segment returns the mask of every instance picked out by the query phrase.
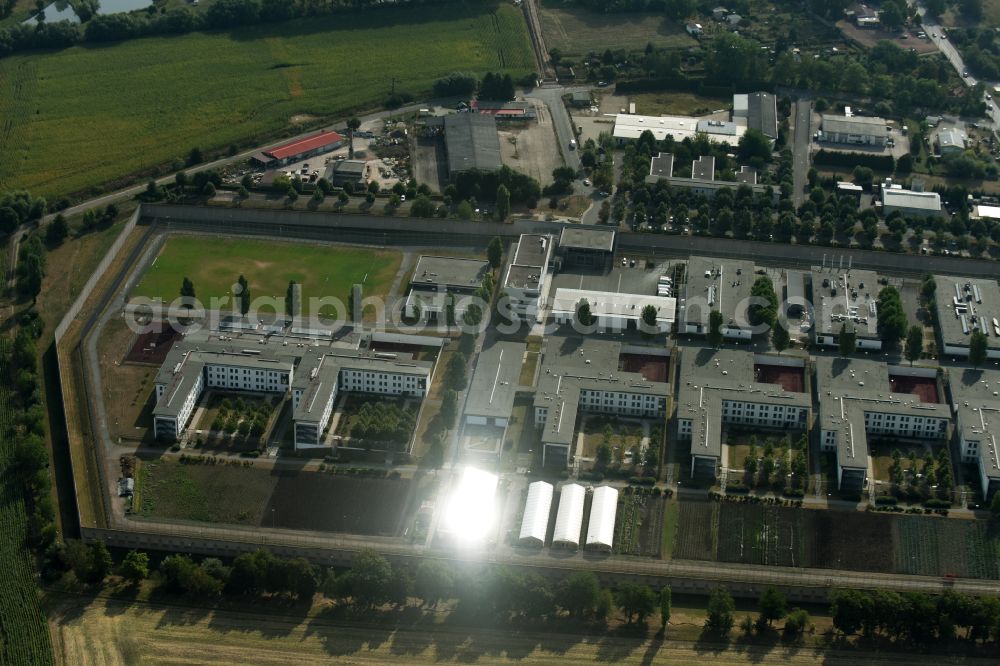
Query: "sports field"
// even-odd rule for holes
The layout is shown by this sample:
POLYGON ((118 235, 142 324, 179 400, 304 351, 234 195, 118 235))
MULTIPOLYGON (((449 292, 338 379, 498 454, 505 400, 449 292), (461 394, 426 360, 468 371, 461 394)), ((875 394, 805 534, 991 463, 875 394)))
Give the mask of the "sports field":
POLYGON ((546 48, 558 48, 564 55, 584 56, 591 52, 601 53, 606 49, 642 50, 649 43, 662 48, 680 48, 696 45, 696 41, 685 32, 682 22, 672 20, 661 14, 634 12, 611 14, 595 12, 555 0, 545 0, 544 5, 538 10, 546 48))
POLYGON ((533 60, 522 13, 510 4, 464 3, 380 9, 216 32, 138 39, 121 43, 3 58, 0 66, 0 189, 24 188, 45 196, 78 192, 184 156, 196 145, 204 151, 271 135, 288 126, 292 115, 332 117, 382 104, 393 88, 416 95, 428 93, 435 79, 454 71, 507 71, 518 77, 533 70, 533 60))
MULTIPOLYGON (((364 284, 364 296, 385 297, 400 266, 401 256, 398 252, 357 247, 336 247, 325 245, 301 245, 268 241, 237 239, 209 239, 198 237, 175 237, 168 240, 131 294, 169 302, 177 298, 184 276, 194 283, 197 297, 205 307, 210 307, 210 299, 231 296, 233 286, 241 273, 248 279, 252 300, 261 297, 285 298, 290 279, 300 283, 303 314, 309 314, 309 298, 333 296, 346 303, 352 284, 364 284)), ((221 309, 228 309, 232 306, 227 303, 221 309)))

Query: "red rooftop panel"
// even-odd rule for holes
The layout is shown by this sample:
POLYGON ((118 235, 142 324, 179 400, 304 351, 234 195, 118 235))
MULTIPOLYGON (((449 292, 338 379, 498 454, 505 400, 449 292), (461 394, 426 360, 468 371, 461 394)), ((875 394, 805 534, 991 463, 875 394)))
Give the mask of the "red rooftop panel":
POLYGON ((283 144, 267 151, 264 153, 275 159, 284 159, 342 141, 343 137, 339 133, 331 131, 321 131, 316 134, 300 139, 283 144))

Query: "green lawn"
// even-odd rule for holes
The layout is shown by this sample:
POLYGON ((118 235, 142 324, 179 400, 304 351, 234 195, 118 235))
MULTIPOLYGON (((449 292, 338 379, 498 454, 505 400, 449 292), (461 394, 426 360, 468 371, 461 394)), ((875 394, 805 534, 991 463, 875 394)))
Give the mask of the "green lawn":
POLYGON ((535 69, 522 13, 512 5, 465 3, 381 9, 241 28, 230 31, 137 39, 121 43, 10 57, 0 60, 0 117, 6 122, 0 135, 0 189, 24 188, 45 196, 82 192, 158 165, 168 166, 197 146, 205 150, 259 141, 288 127, 294 114, 328 118, 382 104, 392 88, 417 95, 428 93, 434 80, 453 71, 485 72, 503 70, 519 76, 535 69))
POLYGON ((658 47, 679 48, 696 45, 696 41, 686 33, 682 22, 670 19, 661 14, 633 12, 614 14, 593 12, 568 2, 564 3, 557 0, 546 0, 539 12, 545 46, 550 49, 557 48, 565 55, 584 56, 591 52, 601 53, 606 49, 643 50, 648 42, 658 47))
POLYGON ((259 470, 230 465, 188 464, 160 461, 148 461, 140 465, 140 496, 137 509, 141 515, 170 520, 186 520, 258 525, 277 481, 277 477, 259 470))
MULTIPOLYGON (((241 272, 249 281, 252 298, 265 297, 284 298, 290 279, 301 283, 303 314, 310 314, 309 298, 333 296, 345 303, 352 285, 359 282, 364 284, 364 296, 385 296, 400 265, 401 255, 394 251, 271 242, 258 240, 214 239, 210 242, 200 237, 175 237, 168 240, 163 249, 133 291, 132 295, 171 301, 178 296, 181 284, 185 276, 193 281, 198 298, 205 307, 210 307, 209 299, 227 297, 241 272)), ((229 309, 230 304, 223 304, 222 309, 229 309)))

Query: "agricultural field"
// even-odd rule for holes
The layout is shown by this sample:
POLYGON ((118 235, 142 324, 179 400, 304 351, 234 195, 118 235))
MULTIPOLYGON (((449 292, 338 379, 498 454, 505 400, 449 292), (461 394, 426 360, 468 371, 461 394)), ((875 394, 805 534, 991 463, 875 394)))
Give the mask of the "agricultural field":
MULTIPOLYGON (((51 644, 44 617, 39 606, 33 559, 24 542, 27 524, 24 501, 19 481, 6 473, 0 486, 0 560, 5 567, 0 589, 0 664, 40 664, 51 663, 51 644)), ((11 392, 6 387, 0 388, 0 469, 6 470, 11 458, 15 441, 11 434, 13 409, 11 392)))
POLYGON ((144 518, 235 524, 251 527, 267 527, 394 536, 405 519, 412 483, 404 479, 366 478, 343 474, 266 470, 240 464, 182 463, 162 460, 141 462, 135 503, 144 518))
POLYGON ((682 501, 680 507, 676 541, 673 552, 674 558, 764 565, 838 569, 882 573, 899 573, 936 576, 951 574, 961 577, 1000 579, 1000 524, 995 522, 958 520, 924 516, 826 510, 797 509, 756 503, 732 502, 682 501))
POLYGON ((506 71, 519 78, 535 68, 522 12, 509 4, 472 4, 389 8, 239 28, 228 31, 137 39, 115 44, 9 57, 0 61, 0 189, 23 188, 47 197, 87 191, 98 185, 115 183, 125 176, 183 159, 194 146, 203 150, 224 149, 233 144, 249 147, 287 129, 295 115, 329 118, 382 105, 392 88, 415 95, 427 94, 436 79, 453 71, 506 71))
POLYGON ((657 47, 679 48, 697 45, 696 41, 686 33, 681 22, 672 20, 661 14, 633 12, 613 14, 593 12, 560 0, 546 0, 538 10, 545 44, 548 49, 558 48, 564 55, 584 56, 591 52, 602 52, 607 49, 640 50, 650 43, 657 47))
MULTIPOLYGON (((364 283, 364 296, 386 297, 401 261, 399 252, 358 247, 339 247, 241 239, 214 239, 208 244, 204 238, 176 236, 166 242, 161 252, 132 291, 132 296, 163 299, 168 302, 177 297, 184 277, 193 280, 198 300, 208 308, 212 298, 231 298, 232 287, 241 273, 248 279, 252 299, 264 297, 285 299, 289 280, 300 283, 303 313, 309 315, 309 298, 336 297, 346 305, 352 284, 364 283)), ((332 306, 325 306, 318 314, 325 316, 334 316, 332 306)), ((228 309, 232 306, 227 302, 222 309, 228 309)))

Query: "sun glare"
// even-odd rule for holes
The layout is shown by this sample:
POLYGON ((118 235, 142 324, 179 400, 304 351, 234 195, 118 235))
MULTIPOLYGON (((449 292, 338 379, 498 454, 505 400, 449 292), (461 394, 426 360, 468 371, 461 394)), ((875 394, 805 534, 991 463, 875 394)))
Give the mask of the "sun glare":
POLYGON ((458 541, 465 543, 483 542, 496 523, 496 493, 498 476, 473 467, 465 467, 448 501, 444 518, 447 529, 458 541))

